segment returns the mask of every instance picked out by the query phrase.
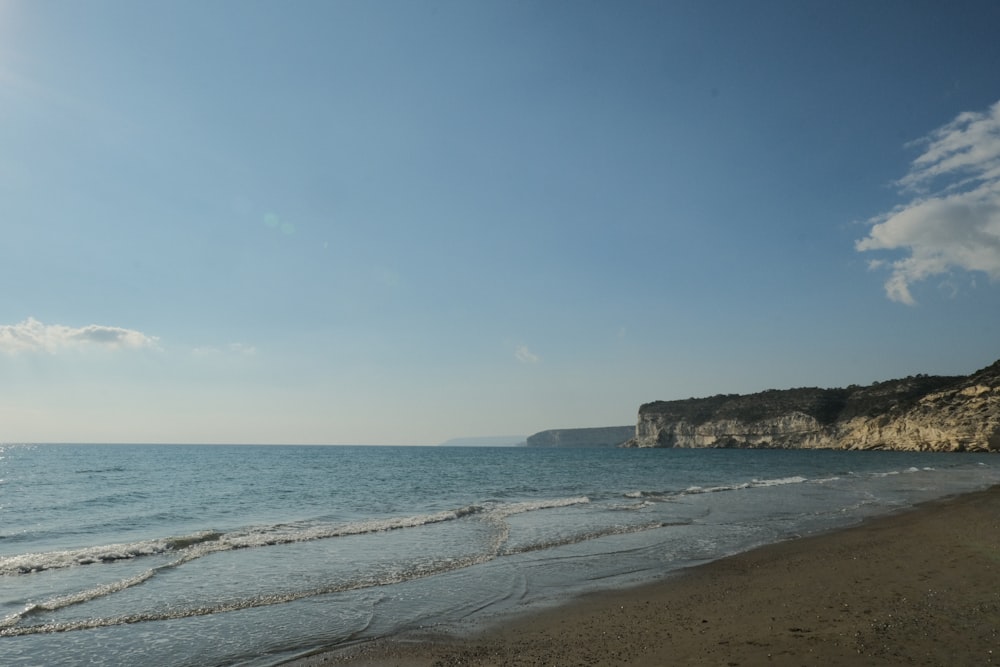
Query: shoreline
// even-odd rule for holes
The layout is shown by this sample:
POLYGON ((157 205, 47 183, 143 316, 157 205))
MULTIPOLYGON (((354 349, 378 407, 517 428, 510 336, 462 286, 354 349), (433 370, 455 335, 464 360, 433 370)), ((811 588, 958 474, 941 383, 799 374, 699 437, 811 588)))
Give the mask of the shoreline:
POLYGON ((1000 485, 989 489, 936 500, 839 530, 770 544, 700 565, 638 587, 588 594, 551 607, 505 614, 501 618, 440 630, 414 631, 308 655, 282 664, 303 667, 351 665, 374 667, 520 666, 537 665, 728 665, 987 664, 1000 661, 1000 485))

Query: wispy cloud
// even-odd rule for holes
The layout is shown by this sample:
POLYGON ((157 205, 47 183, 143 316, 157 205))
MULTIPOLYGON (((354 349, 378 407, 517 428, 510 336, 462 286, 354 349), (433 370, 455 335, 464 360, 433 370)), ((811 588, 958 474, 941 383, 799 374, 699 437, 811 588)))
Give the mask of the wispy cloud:
POLYGON ((236 342, 222 348, 210 346, 196 347, 191 351, 197 356, 235 355, 238 356, 253 356, 257 354, 257 350, 254 346, 238 342, 236 342))
POLYGON ((532 352, 526 345, 521 345, 516 347, 514 354, 516 359, 522 363, 530 363, 532 364, 540 362, 540 357, 532 352))
MULTIPOLYGON (((958 115, 954 120, 914 143, 924 147, 924 152, 914 160, 908 173, 895 183, 911 200, 871 220, 872 226, 868 236, 856 242, 857 251, 904 250, 908 255, 888 264, 891 272, 884 286, 889 299, 912 305, 915 301, 910 291, 910 285, 936 275, 948 274, 954 269, 986 273, 991 279, 1000 279, 1000 101, 985 112, 968 112, 958 115)), ((869 266, 875 270, 886 264, 881 260, 873 260, 869 266)))
POLYGON ((13 325, 0 325, 0 351, 9 352, 39 352, 56 353, 64 350, 92 346, 115 349, 120 348, 145 348, 156 347, 158 339, 138 331, 119 327, 100 325, 90 325, 78 328, 61 325, 45 325, 32 317, 24 321, 13 325))

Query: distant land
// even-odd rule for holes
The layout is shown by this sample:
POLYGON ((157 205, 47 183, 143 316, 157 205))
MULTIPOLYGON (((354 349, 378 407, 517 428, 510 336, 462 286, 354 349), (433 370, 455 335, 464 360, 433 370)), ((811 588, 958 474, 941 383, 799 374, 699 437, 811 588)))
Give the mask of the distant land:
POLYGON ((766 391, 749 395, 723 394, 710 397, 648 403, 640 406, 634 437, 625 444, 630 447, 817 448, 860 450, 958 451, 1000 451, 1000 360, 968 376, 937 376, 919 375, 862 386, 853 385, 840 389, 803 388, 766 391))
POLYGON ((438 446, 475 447, 491 447, 514 446, 524 446, 527 437, 521 435, 515 436, 485 436, 463 437, 449 439, 438 446))
POLYGON ((556 429, 542 431, 528 437, 525 444, 530 447, 613 447, 620 446, 635 435, 635 426, 614 426, 612 427, 580 428, 556 429))

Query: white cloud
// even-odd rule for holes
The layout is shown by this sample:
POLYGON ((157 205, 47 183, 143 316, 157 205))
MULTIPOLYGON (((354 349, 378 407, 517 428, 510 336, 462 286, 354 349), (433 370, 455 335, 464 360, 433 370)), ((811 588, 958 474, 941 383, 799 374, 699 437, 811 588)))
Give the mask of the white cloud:
POLYGON ((141 348, 156 347, 158 339, 135 330, 101 325, 93 325, 77 328, 60 325, 45 325, 32 317, 24 321, 14 325, 0 325, 0 351, 11 352, 41 352, 56 353, 63 350, 91 346, 97 346, 107 348, 141 348))
MULTIPOLYGON (((891 274, 885 284, 886 294, 893 300, 908 304, 915 303, 909 286, 936 275, 948 274, 954 269, 986 273, 992 280, 1000 279, 1000 102, 996 102, 987 112, 967 112, 915 143, 925 146, 924 152, 914 160, 908 173, 896 184, 913 198, 889 212, 871 219, 872 227, 868 236, 856 242, 857 251, 884 251, 903 250, 909 255, 890 263, 891 274)), ((883 265, 881 259, 869 263, 874 269, 883 265)))
POLYGON ((228 347, 230 352, 236 354, 247 356, 251 356, 256 355, 257 351, 256 347, 243 343, 237 342, 235 343, 231 343, 228 347))
POLYGON ((515 358, 522 363, 537 363, 540 361, 540 357, 530 351, 528 347, 524 345, 520 345, 515 350, 515 358))

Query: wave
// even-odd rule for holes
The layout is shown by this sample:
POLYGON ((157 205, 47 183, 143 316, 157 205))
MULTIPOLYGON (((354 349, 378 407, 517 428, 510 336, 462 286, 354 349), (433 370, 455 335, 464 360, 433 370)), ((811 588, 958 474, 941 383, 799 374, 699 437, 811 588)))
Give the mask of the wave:
POLYGON ((885 477, 894 476, 902 474, 911 474, 923 471, 935 471, 935 469, 929 467, 919 468, 910 466, 912 467, 900 470, 894 470, 882 472, 876 472, 872 473, 872 477, 885 477))
POLYGON ((647 499, 658 500, 671 498, 677 495, 677 492, 653 491, 630 491, 623 494, 625 498, 634 499, 647 499))
POLYGON ((142 583, 154 576, 159 568, 154 568, 134 576, 100 586, 67 595, 60 596, 38 603, 30 604, 23 610, 0 619, 0 636, 3 636, 3 631, 16 625, 24 618, 43 613, 86 602, 118 592, 142 583))
POLYGON ((229 532, 206 530, 184 535, 133 542, 0 557, 0 576, 33 574, 53 569, 113 562, 172 553, 178 553, 185 562, 214 552, 303 542, 412 528, 456 520, 479 514, 489 514, 492 519, 499 520, 522 513, 570 506, 590 502, 587 497, 573 497, 511 503, 491 503, 420 515, 371 519, 341 524, 321 523, 299 523, 253 526, 229 532))
POLYGON ((631 491, 624 494, 625 498, 636 499, 647 499, 667 501, 689 495, 745 490, 745 489, 769 487, 805 483, 811 481, 805 476, 790 476, 781 478, 769 479, 754 479, 748 482, 744 482, 706 487, 695 485, 690 486, 680 491, 631 491))
POLYGON ((499 504, 487 510, 492 514, 505 517, 528 512, 547 509, 553 509, 589 503, 590 499, 584 496, 579 497, 510 503, 499 504))
MULTIPOLYGON (((285 603, 308 597, 399 583, 476 565, 520 550, 503 550, 509 534, 506 518, 517 514, 589 503, 587 496, 557 499, 467 506, 454 510, 423 515, 370 520, 338 525, 313 525, 280 524, 225 533, 206 531, 176 537, 68 551, 28 554, 0 559, 0 574, 23 574, 57 568, 174 552, 179 556, 169 562, 117 581, 29 605, 23 610, 0 619, 0 637, 68 631, 211 614, 285 603), (381 574, 325 587, 276 595, 258 596, 197 608, 185 608, 123 616, 31 625, 21 624, 25 619, 103 597, 144 583, 161 571, 177 567, 213 552, 410 528, 469 517, 477 515, 499 527, 487 550, 462 558, 445 558, 403 569, 391 568, 381 574)), ((646 526, 618 528, 534 547, 540 549, 617 533, 661 527, 666 524, 658 523, 646 526)))
POLYGON ((75 594, 74 598, 90 597, 61 604, 56 600, 31 606, 22 612, 0 619, 0 637, 9 637, 66 632, 154 621, 171 620, 216 614, 288 603, 296 600, 323 595, 379 586, 387 586, 409 580, 426 577, 470 566, 479 561, 474 559, 442 561, 415 568, 407 572, 392 571, 379 576, 325 587, 273 595, 260 595, 213 605, 184 608, 175 608, 136 614, 93 618, 64 622, 55 622, 30 625, 19 625, 21 620, 34 614, 52 610, 78 602, 87 601, 128 587, 111 585, 75 594))
POLYGON ((755 486, 767 487, 770 486, 780 486, 790 484, 797 484, 809 481, 805 476, 791 476, 782 478, 760 480, 754 479, 752 483, 755 486))
POLYGON ((712 486, 703 486, 693 485, 679 491, 658 491, 640 490, 624 492, 623 496, 630 499, 639 499, 651 501, 670 501, 684 496, 711 493, 715 493, 804 483, 825 484, 841 480, 842 475, 852 477, 867 476, 875 478, 880 478, 924 472, 938 472, 937 468, 928 466, 918 467, 912 466, 904 469, 864 473, 860 474, 850 471, 831 476, 813 479, 800 475, 769 479, 754 479, 750 481, 712 486))
POLYGON ((0 557, 0 576, 7 575, 30 574, 47 570, 99 563, 107 563, 161 554, 169 551, 189 548, 194 545, 221 539, 222 535, 214 531, 201 531, 189 535, 146 540, 135 542, 86 547, 68 550, 21 554, 12 556, 0 557))
POLYGON ((609 536, 630 534, 674 526, 686 526, 692 524, 691 519, 673 522, 659 521, 636 525, 616 525, 597 530, 556 539, 546 540, 504 549, 499 555, 511 555, 544 550, 583 542, 609 536))
POLYGON ((749 482, 745 482, 731 485, 724 485, 709 487, 692 486, 684 490, 682 494, 686 495, 690 494, 713 493, 724 491, 743 490, 743 489, 781 486, 791 484, 798 484, 810 481, 805 476, 791 476, 782 478, 758 480, 754 479, 749 482))

